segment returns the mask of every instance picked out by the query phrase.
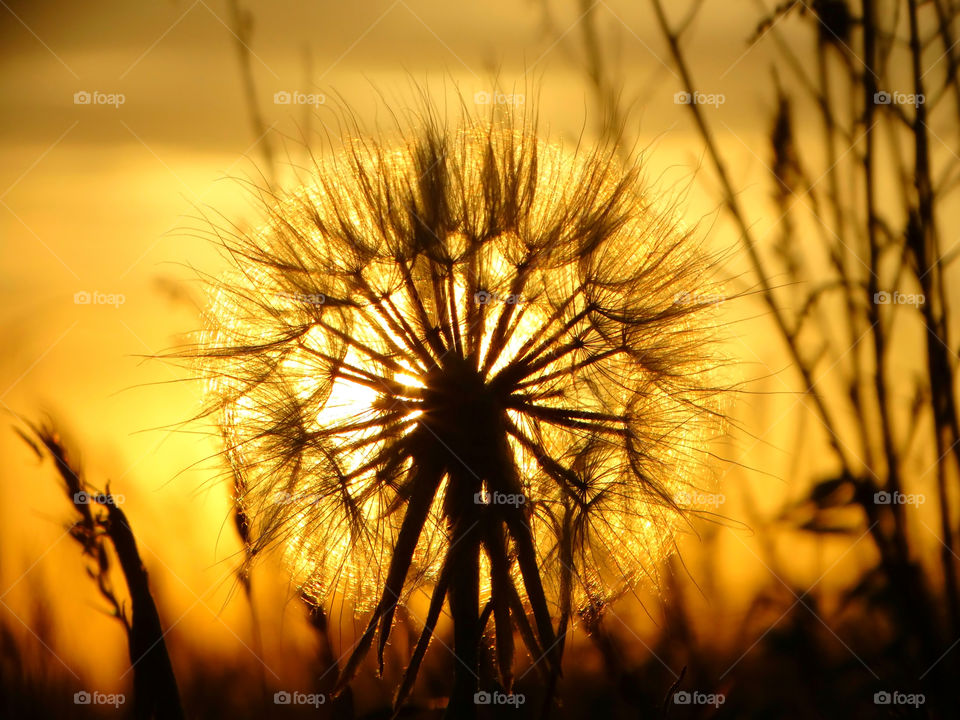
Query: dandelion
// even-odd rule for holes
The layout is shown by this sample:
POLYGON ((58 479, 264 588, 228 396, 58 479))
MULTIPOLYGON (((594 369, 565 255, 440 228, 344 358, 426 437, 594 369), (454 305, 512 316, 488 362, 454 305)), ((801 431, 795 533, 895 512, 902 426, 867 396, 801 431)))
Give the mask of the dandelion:
POLYGON ((453 619, 456 674, 447 713, 454 717, 472 716, 480 656, 489 637, 501 685, 512 690, 515 629, 537 666, 556 678, 569 618, 601 606, 656 570, 657 562, 671 550, 684 505, 678 499, 692 486, 717 407, 710 355, 711 262, 669 209, 658 208, 635 166, 622 167, 607 148, 571 151, 538 139, 532 120, 502 112, 485 120, 467 117, 455 131, 430 112, 402 131, 397 142, 356 138, 316 165, 309 181, 287 195, 260 193, 267 219, 257 232, 217 232, 233 270, 218 281, 200 351, 212 409, 220 426, 253 553, 280 546, 299 587, 320 604, 340 593, 370 617, 342 673, 342 688, 376 642, 380 671, 396 608, 417 588, 430 589, 431 601, 423 632, 397 694, 398 706, 410 690, 445 602, 453 619))

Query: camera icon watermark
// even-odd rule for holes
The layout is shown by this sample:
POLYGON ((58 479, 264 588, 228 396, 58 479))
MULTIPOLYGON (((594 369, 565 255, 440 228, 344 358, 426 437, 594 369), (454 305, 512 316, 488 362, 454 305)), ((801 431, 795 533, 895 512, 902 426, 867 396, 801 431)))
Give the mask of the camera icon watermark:
POLYGON ((73 495, 73 501, 75 505, 87 505, 92 504, 121 506, 125 501, 125 496, 121 494, 110 494, 100 493, 92 494, 86 491, 79 491, 73 495))
POLYGON ((73 93, 73 103, 76 105, 108 105, 118 109, 120 105, 126 104, 126 96, 122 93, 106 93, 98 91, 93 92, 81 90, 73 93))
POLYGON ((921 705, 925 704, 925 695, 921 693, 905 693, 896 691, 879 691, 874 694, 874 705, 907 705, 912 706, 916 709, 921 705))
POLYGON ((726 102, 725 94, 719 93, 705 93, 698 91, 689 92, 685 91, 681 91, 674 94, 674 104, 681 105, 710 105, 718 108, 726 102))
POLYGON ((925 495, 920 493, 916 494, 906 494, 899 491, 890 492, 886 491, 879 491, 874 494, 874 503, 878 505, 914 505, 919 506, 925 504, 925 495))
POLYGON ((281 490, 272 494, 271 499, 274 504, 279 505, 286 505, 293 504, 302 505, 319 503, 324 498, 321 492, 302 492, 292 493, 285 490, 281 490))
POLYGON ((490 492, 487 490, 482 490, 474 494, 474 503, 477 505, 506 505, 516 507, 523 505, 526 501, 525 496, 519 493, 515 494, 505 493, 498 491, 490 492))
POLYGON ((683 490, 675 494, 674 500, 678 505, 688 507, 710 507, 714 508, 718 507, 726 502, 725 494, 683 490))
POLYGON ((305 105, 317 107, 326 104, 326 96, 321 93, 305 93, 297 91, 288 91, 282 90, 274 93, 273 100, 274 104, 279 105, 305 105))
POLYGON ((914 294, 902 293, 898 291, 888 292, 890 291, 879 291, 874 294, 874 303, 878 305, 908 305, 916 307, 925 304, 925 295, 921 294, 914 294))
POLYGON ((108 305, 117 308, 126 302, 125 295, 118 293, 104 293, 96 290, 92 291, 81 290, 74 293, 73 298, 74 305, 108 305))
POLYGON ((721 693, 705 693, 697 691, 692 692, 686 691, 676 691, 673 696, 673 703, 676 705, 709 705, 716 708, 725 703, 725 695, 721 693))
POLYGON ((474 295, 474 300, 477 305, 488 305, 496 303, 513 304, 517 304, 521 302, 520 296, 513 294, 501 295, 501 294, 485 290, 478 290, 474 295))
POLYGON ((319 693, 305 693, 296 691, 292 692, 283 690, 275 693, 273 699, 275 705, 307 705, 316 708, 326 703, 326 695, 319 693))
POLYGON ((105 693, 97 691, 91 692, 85 690, 74 693, 73 698, 74 705, 109 705, 117 708, 125 703, 126 699, 124 694, 120 693, 105 693))
POLYGON ((277 297, 284 299, 289 300, 298 304, 304 304, 317 306, 325 304, 328 297, 321 293, 278 293, 277 297))
POLYGON ((925 103, 926 99, 924 94, 905 93, 897 91, 892 92, 884 91, 879 91, 874 93, 874 104, 879 105, 908 105, 918 107, 925 103))
POLYGON ((497 91, 492 92, 488 91, 479 91, 474 94, 474 102, 478 105, 523 105, 525 102, 525 95, 521 94, 507 94, 497 91))
POLYGON ((474 694, 474 705, 513 706, 515 709, 524 704, 526 699, 524 694, 520 693, 506 693, 498 691, 479 691, 474 694))
POLYGON ((721 293, 692 293, 688 291, 683 291, 675 294, 673 301, 673 305, 692 306, 703 306, 719 304, 727 300, 726 296, 721 293))

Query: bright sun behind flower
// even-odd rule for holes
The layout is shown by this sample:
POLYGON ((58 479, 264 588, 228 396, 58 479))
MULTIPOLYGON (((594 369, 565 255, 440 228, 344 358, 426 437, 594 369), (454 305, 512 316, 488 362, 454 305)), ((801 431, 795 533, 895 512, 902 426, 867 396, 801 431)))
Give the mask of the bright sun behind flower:
POLYGON ((339 591, 374 614, 352 662, 355 667, 379 629, 381 654, 397 604, 419 585, 432 585, 437 612, 447 596, 455 623, 465 626, 457 651, 485 630, 484 606, 494 618, 500 673, 508 687, 515 626, 534 657, 552 651, 559 614, 562 633, 570 616, 608 601, 649 573, 671 548, 681 505, 716 415, 710 339, 710 265, 671 214, 657 209, 634 168, 622 168, 608 152, 572 153, 540 142, 526 123, 509 118, 470 122, 453 132, 431 118, 393 147, 359 139, 318 167, 309 185, 288 195, 263 197, 269 220, 258 233, 219 235, 235 270, 219 283, 201 349, 208 386, 256 551, 280 544, 298 582, 320 603, 339 591))

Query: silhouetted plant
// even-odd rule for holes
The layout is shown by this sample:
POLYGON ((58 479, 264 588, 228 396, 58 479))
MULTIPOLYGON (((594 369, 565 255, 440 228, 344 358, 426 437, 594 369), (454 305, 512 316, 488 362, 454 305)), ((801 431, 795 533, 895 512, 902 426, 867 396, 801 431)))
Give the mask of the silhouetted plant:
POLYGON ((283 194, 260 190, 266 223, 254 232, 220 229, 215 233, 234 269, 215 281, 209 323, 198 348, 213 413, 220 425, 253 556, 274 544, 284 547, 296 580, 320 604, 340 592, 372 614, 344 668, 339 687, 349 682, 376 638, 380 669, 396 608, 416 586, 433 586, 423 632, 397 694, 398 707, 409 692, 446 599, 454 622, 455 682, 447 713, 457 718, 473 715, 482 637, 491 616, 499 682, 512 689, 515 627, 534 660, 556 682, 568 622, 585 607, 598 608, 656 569, 656 561, 667 554, 706 438, 720 415, 712 354, 713 262, 675 218, 672 207, 658 207, 636 165, 620 166, 609 147, 571 152, 539 140, 531 118, 499 114, 450 129, 430 110, 409 125, 398 122, 399 142, 366 139, 349 117, 346 149, 318 162, 302 188, 283 194))
MULTIPOLYGON (((959 666, 952 651, 960 628, 960 593, 956 488, 960 459, 960 416, 956 394, 956 323, 947 297, 955 251, 949 231, 960 168, 954 148, 960 121, 960 54, 957 41, 960 8, 944 0, 891 2, 823 0, 807 3, 787 0, 762 17, 748 42, 773 46, 776 107, 770 140, 769 182, 780 213, 772 252, 767 251, 727 167, 728 153, 702 105, 687 105, 719 182, 721 198, 740 238, 766 310, 800 381, 799 389, 824 432, 834 471, 817 479, 803 500, 786 509, 783 518, 811 533, 856 538, 869 534, 878 555, 877 564, 843 598, 884 608, 893 624, 886 652, 899 669, 898 686, 925 693, 929 712, 952 718, 960 707, 954 681, 959 666), (936 569, 922 564, 929 538, 912 530, 922 524, 939 543, 936 569), (803 126, 821 132, 820 145, 793 131, 794 117, 805 111, 803 126), (936 507, 936 528, 926 522, 917 507, 929 498, 936 507), (807 43, 798 55, 793 39, 807 43), (930 487, 929 493, 904 492, 930 487)), ((661 0, 650 3, 684 91, 695 92, 698 86, 684 37, 702 4, 693 0, 683 22, 671 21, 661 0)))
POLYGON ((124 512, 118 506, 121 496, 112 495, 108 487, 104 494, 93 491, 78 465, 73 461, 59 435, 52 427, 29 425, 30 433, 15 429, 19 434, 42 459, 44 449, 54 461, 68 498, 81 518, 70 525, 70 535, 81 545, 84 555, 91 561, 86 571, 96 583, 99 593, 111 606, 112 614, 123 626, 127 636, 134 686, 132 713, 139 720, 178 720, 184 717, 177 683, 167 649, 162 623, 150 590, 147 573, 140 556, 135 537, 124 512), (114 586, 111 568, 114 556, 118 560, 129 595, 130 607, 128 612, 114 586))

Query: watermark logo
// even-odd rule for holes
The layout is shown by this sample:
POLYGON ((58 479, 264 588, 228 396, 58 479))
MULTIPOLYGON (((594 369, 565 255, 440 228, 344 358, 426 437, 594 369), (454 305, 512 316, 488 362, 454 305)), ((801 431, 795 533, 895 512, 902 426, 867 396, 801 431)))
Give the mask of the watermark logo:
POLYGON ((517 304, 521 301, 519 296, 513 294, 503 295, 485 290, 479 290, 474 295, 475 303, 479 305, 485 305, 497 303, 513 304, 517 304))
POLYGON ((306 304, 319 306, 324 304, 327 299, 325 295, 321 293, 278 293, 277 297, 291 301, 300 304, 306 304))
POLYGON ((474 102, 478 105, 488 105, 492 104, 499 105, 523 105, 525 102, 525 95, 521 94, 506 94, 498 91, 494 92, 486 91, 479 91, 474 94, 474 102))
POLYGON ((880 491, 874 494, 874 503, 880 505, 914 505, 918 506, 925 504, 925 495, 921 494, 907 494, 897 491, 892 493, 885 491, 880 491))
POLYGON ((105 693, 97 691, 91 692, 83 690, 74 694, 73 699, 75 705, 111 705, 116 708, 125 703, 125 695, 120 693, 105 693))
POLYGON ((106 93, 98 91, 78 91, 73 94, 73 101, 75 105, 108 105, 117 108, 121 105, 125 104, 126 98, 123 93, 106 93))
POLYGON ((519 707, 525 703, 525 695, 520 693, 507 693, 496 691, 491 692, 485 691, 480 691, 474 694, 474 701, 475 705, 494 705, 519 707))
POLYGON ((909 294, 896 291, 891 292, 885 291, 879 291, 874 294, 874 303, 878 305, 906 305, 919 306, 925 304, 925 296, 922 294, 909 294))
POLYGON ((681 105, 711 105, 717 108, 726 102, 725 95, 721 93, 705 93, 698 91, 690 92, 682 91, 674 94, 674 104, 681 105))
POLYGON ((879 105, 910 105, 916 107, 925 103, 925 95, 899 92, 878 91, 874 95, 874 104, 879 105))
POLYGON ((326 104, 326 95, 319 93, 305 93, 297 91, 287 91, 284 90, 274 93, 273 100, 274 104, 279 105, 305 105, 317 107, 326 104))
POLYGON ((76 505, 87 505, 92 503, 102 505, 119 505, 125 503, 125 496, 121 494, 108 494, 102 493, 92 494, 85 491, 79 491, 73 495, 73 500, 76 505))
POLYGON ((105 293, 98 291, 88 291, 82 290, 74 293, 73 300, 75 305, 109 305, 118 308, 126 302, 125 295, 118 293, 105 293))
POLYGON ((674 704, 679 705, 710 705, 716 708, 725 703, 725 695, 721 693, 705 693, 697 691, 692 692, 684 691, 674 692, 673 699, 674 704))
POLYGON ((701 306, 719 304, 727 300, 726 296, 720 293, 693 293, 686 291, 677 293, 674 297, 673 305, 678 305, 701 306))
POLYGON ((486 490, 482 490, 474 495, 474 503, 478 505, 507 505, 517 507, 525 503, 525 496, 521 494, 512 494, 495 491, 492 493, 486 490))
POLYGON ((874 694, 874 705, 908 705, 917 708, 925 703, 925 695, 920 693, 905 693, 897 691, 879 691, 874 694))
POLYGON ((277 705, 308 705, 317 708, 326 702, 326 695, 318 693, 288 692, 290 691, 279 691, 274 694, 274 703, 277 705))
POLYGON ((297 504, 314 504, 320 501, 323 497, 321 493, 317 492, 303 492, 293 493, 286 491, 277 491, 272 496, 273 502, 278 505, 297 504))
POLYGON ((705 493, 696 491, 692 492, 688 491, 679 491, 674 498, 676 503, 681 506, 698 507, 718 507, 726 502, 725 495, 717 493, 705 493))

